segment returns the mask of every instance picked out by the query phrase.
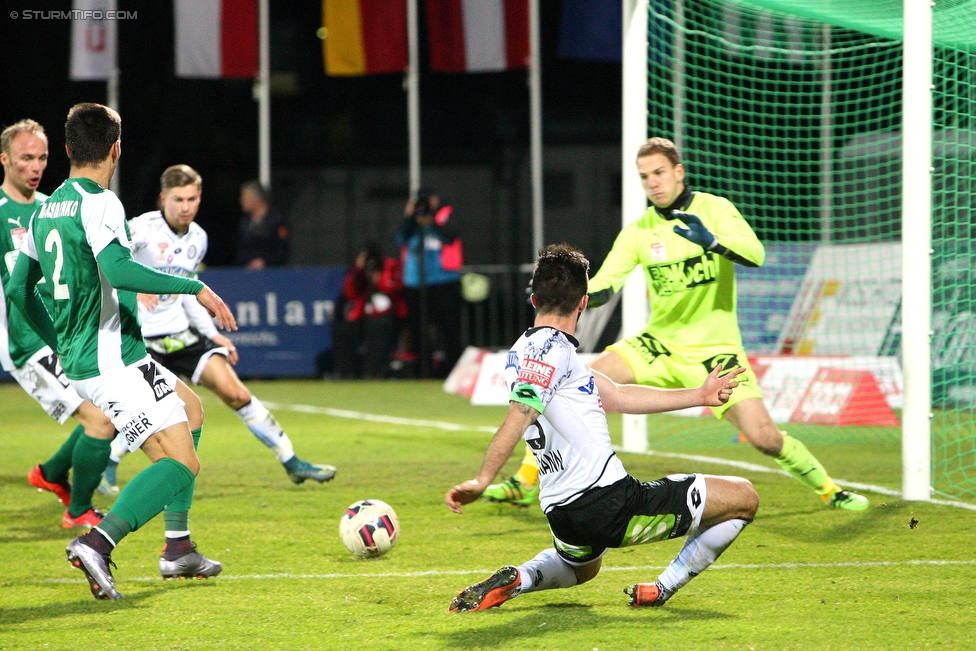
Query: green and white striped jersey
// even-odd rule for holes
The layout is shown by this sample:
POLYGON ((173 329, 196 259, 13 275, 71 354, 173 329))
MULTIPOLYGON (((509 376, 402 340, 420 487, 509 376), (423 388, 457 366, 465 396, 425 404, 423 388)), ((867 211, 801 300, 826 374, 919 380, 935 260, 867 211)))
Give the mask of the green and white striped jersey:
POLYGON ((0 252, 3 262, 0 266, 0 365, 7 371, 22 367, 33 354, 45 345, 43 341, 19 312, 11 313, 11 306, 3 288, 7 283, 17 258, 20 247, 26 236, 31 214, 44 203, 46 196, 40 193, 35 193, 35 201, 28 204, 16 202, 0 189, 0 252))
POLYGON ((113 288, 100 271, 96 256, 115 240, 129 249, 129 239, 123 206, 115 194, 86 177, 65 180, 33 216, 30 224, 24 253, 38 261, 53 296, 53 319, 58 338, 58 351, 66 376, 73 380, 89 379, 117 367, 129 365, 145 358, 146 352, 138 318, 136 293, 113 288))

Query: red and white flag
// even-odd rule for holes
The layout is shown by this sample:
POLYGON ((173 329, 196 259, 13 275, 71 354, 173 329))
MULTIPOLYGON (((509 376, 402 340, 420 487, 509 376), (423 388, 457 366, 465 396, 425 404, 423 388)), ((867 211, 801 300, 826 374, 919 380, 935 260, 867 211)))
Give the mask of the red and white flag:
POLYGON ((175 24, 175 56, 177 77, 200 78, 254 78, 258 71, 258 13, 257 0, 175 0, 174 8, 175 24))
POLYGON ((433 70, 443 72, 491 72, 528 67, 529 39, 528 0, 426 0, 427 24, 433 70))
POLYGON ((110 12, 114 13, 116 9, 116 0, 74 0, 73 9, 80 13, 73 14, 81 18, 72 19, 70 74, 70 80, 108 80, 114 75, 117 64, 117 20, 107 18, 110 12))

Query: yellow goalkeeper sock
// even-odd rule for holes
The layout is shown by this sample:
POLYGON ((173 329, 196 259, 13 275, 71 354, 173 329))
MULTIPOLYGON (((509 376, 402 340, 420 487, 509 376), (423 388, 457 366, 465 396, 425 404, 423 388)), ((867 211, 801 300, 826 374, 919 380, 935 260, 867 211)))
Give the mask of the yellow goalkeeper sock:
POLYGON ((535 456, 527 445, 524 458, 523 456, 522 464, 516 474, 516 476, 522 486, 526 488, 533 488, 538 482, 538 465, 535 456))
POLYGON ((790 436, 783 431, 783 444, 780 455, 776 458, 776 462, 802 484, 814 490, 826 503, 839 488, 829 476, 822 465, 801 442, 790 436))

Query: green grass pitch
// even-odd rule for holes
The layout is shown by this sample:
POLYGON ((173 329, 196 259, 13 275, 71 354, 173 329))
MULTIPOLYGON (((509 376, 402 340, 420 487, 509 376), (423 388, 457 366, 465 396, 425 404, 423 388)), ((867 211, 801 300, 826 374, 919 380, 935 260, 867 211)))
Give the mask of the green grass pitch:
MULTIPOLYGON (((530 593, 484 613, 448 614, 448 603, 458 591, 505 564, 521 564, 550 545, 545 520, 538 507, 522 509, 480 502, 467 507, 465 515, 452 514, 441 501, 447 488, 476 474, 492 431, 501 421, 505 408, 475 408, 431 382, 342 383, 323 381, 248 382, 248 386, 272 408, 303 458, 337 465, 339 473, 330 484, 293 486, 274 457, 253 438, 231 411, 201 389, 207 418, 200 449, 202 465, 190 525, 202 552, 224 563, 223 575, 212 580, 163 582, 156 565, 163 541, 162 517, 129 536, 113 556, 122 602, 95 602, 81 574, 64 560, 64 545, 77 533, 60 529, 61 507, 52 494, 35 492, 25 481, 29 468, 48 457, 71 431, 49 420, 16 384, 0 384, 0 431, 5 448, 0 470, 0 649, 262 649, 535 649, 609 651, 621 649, 798 650, 976 649, 976 511, 934 504, 905 502, 891 495, 867 492, 874 505, 865 514, 828 511, 815 495, 780 473, 665 455, 620 454, 629 472, 644 480, 686 471, 742 475, 754 482, 763 502, 756 520, 717 562, 660 609, 629 609, 622 589, 635 582, 653 580, 679 549, 680 540, 608 552, 599 577, 573 589, 530 593), (373 561, 353 558, 340 543, 337 524, 346 506, 364 497, 385 500, 398 511, 401 536, 391 553, 373 561)), ((839 444, 827 438, 809 445, 837 478, 894 489, 900 485, 897 440, 839 444)), ((684 444, 676 452, 744 461, 773 470, 776 466, 747 446, 730 443, 730 428, 687 418, 685 427, 702 429, 697 445, 684 444)), ((124 483, 146 464, 143 454, 127 456, 119 471, 124 483)), ((109 509, 112 499, 96 494, 96 506, 109 509)), ((520 446, 505 473, 515 472, 522 450, 520 446)), ((611 414, 611 428, 619 438, 620 418, 611 414)))

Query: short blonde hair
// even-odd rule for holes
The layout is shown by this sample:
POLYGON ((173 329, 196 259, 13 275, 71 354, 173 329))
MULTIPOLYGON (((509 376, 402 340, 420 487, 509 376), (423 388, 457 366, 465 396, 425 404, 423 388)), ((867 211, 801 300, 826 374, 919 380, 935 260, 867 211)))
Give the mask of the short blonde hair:
POLYGON ((654 137, 647 140, 638 150, 637 158, 648 156, 658 153, 665 155, 674 166, 682 164, 680 152, 677 147, 671 140, 660 137, 654 137))
POLYGON ((186 186, 191 184, 195 184, 198 190, 202 189, 202 178, 199 173, 189 166, 184 164, 179 164, 168 167, 163 173, 160 178, 160 186, 163 193, 171 189, 186 186))
POLYGON ((21 133, 29 133, 38 136, 44 136, 46 135, 42 126, 37 122, 31 119, 23 119, 5 128, 0 135, 0 151, 4 152, 9 154, 12 141, 21 133))

